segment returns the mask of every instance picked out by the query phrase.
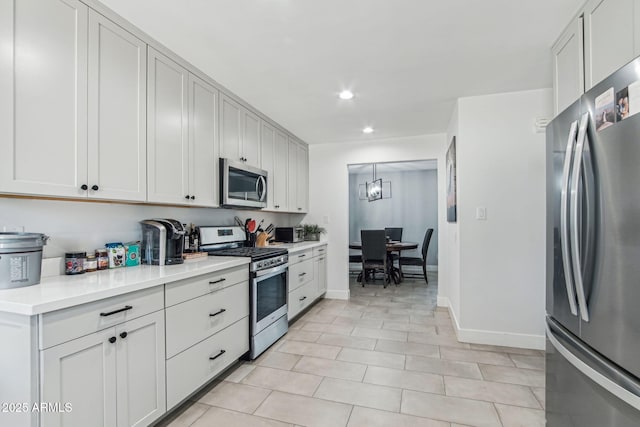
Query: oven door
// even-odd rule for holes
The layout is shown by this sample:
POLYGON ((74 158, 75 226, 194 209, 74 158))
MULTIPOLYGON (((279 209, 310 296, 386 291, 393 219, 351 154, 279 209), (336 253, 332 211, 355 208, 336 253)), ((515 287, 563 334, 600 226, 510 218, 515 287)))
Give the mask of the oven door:
POLYGON ((248 207, 261 208, 266 207, 267 187, 267 172, 260 169, 251 167, 241 163, 233 162, 228 159, 220 159, 221 169, 221 203, 223 206, 236 207, 248 207))
POLYGON ((255 335, 270 325, 281 317, 287 314, 287 300, 288 288, 287 284, 288 268, 288 264, 284 264, 267 270, 258 271, 252 275, 252 335, 255 335))

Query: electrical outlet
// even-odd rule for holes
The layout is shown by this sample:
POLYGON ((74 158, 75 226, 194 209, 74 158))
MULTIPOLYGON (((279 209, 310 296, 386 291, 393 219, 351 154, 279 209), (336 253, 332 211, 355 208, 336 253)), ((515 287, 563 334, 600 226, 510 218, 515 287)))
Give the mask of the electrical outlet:
POLYGON ((329 222, 329 217, 330 216, 326 215, 324 216, 323 217, 323 221, 324 225, 328 225, 330 221, 329 222))

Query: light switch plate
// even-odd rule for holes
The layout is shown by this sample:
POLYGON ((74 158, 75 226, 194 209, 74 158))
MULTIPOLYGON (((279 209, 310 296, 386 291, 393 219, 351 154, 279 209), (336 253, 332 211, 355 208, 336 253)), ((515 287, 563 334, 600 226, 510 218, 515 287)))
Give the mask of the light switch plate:
POLYGON ((486 220, 487 218, 486 208, 484 207, 477 207, 476 210, 476 220, 486 220))

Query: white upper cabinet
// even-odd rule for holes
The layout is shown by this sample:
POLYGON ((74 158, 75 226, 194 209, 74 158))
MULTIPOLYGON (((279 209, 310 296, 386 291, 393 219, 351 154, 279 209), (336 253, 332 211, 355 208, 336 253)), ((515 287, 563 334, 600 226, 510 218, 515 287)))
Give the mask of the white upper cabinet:
POLYGON ((190 73, 189 79, 189 193, 193 205, 214 207, 218 205, 218 161, 218 114, 219 92, 216 88, 190 73))
POLYGON ((562 111, 595 85, 640 54, 640 3, 636 0, 589 0, 561 35, 552 48, 553 59, 554 107, 556 114, 562 111))
POLYGON ((261 163, 260 168, 266 171, 268 175, 267 178, 267 209, 274 209, 274 175, 275 153, 275 128, 267 123, 262 121, 260 151, 261 163))
POLYGON ((294 138, 289 138, 288 149, 288 211, 298 213, 306 213, 308 209, 308 151, 305 145, 298 142, 294 138))
POLYGON ((189 183, 188 132, 188 71, 170 59, 153 49, 149 47, 148 100, 148 137, 147 152, 148 178, 148 200, 154 202, 179 204, 187 202, 190 198, 188 187, 189 183))
POLYGON ((272 192, 273 192, 273 209, 285 211, 289 209, 288 198, 288 190, 287 186, 288 182, 288 170, 289 164, 288 157, 289 153, 288 146, 288 138, 286 134, 276 129, 275 139, 274 162, 274 172, 272 192))
POLYGON ((585 56, 585 80, 587 90, 630 61, 639 54, 638 37, 640 30, 640 22, 636 18, 640 3, 636 0, 592 0, 587 3, 584 12, 585 56))
POLYGON ((221 105, 220 109, 221 113, 220 126, 221 126, 220 141, 220 156, 236 162, 243 162, 251 166, 260 167, 260 118, 229 97, 223 94, 220 101, 221 105))
POLYGON ((89 74, 88 111, 88 177, 89 195, 94 198, 142 201, 146 200, 146 69, 147 59, 146 44, 96 12, 89 11, 89 43, 88 70, 89 74))
POLYGON ((2 33, 2 44, 13 48, 15 75, 10 72, 11 59, 3 56, 0 78, 2 82, 2 113, 1 124, 3 156, 1 162, 0 191, 6 192, 82 198, 145 201, 146 194, 146 44, 115 24, 75 0, 27 1, 5 2, 3 7, 14 3, 15 11, 0 14, 4 18, 14 16, 13 22, 7 20, 8 30, 14 25, 13 34, 2 33))
POLYGON ((552 48, 553 60, 554 108, 556 114, 562 111, 580 97, 584 92, 583 37, 583 19, 580 17, 573 20, 552 48))
POLYGON ((267 210, 286 211, 288 208, 287 204, 288 160, 288 144, 287 135, 280 130, 267 123, 262 120, 260 153, 261 157, 261 168, 268 172, 267 210))
POLYGON ((0 58, 0 187, 1 192, 76 197, 86 197, 87 192, 80 187, 87 184, 87 36, 88 8, 78 0, 22 0, 18 1, 3 1, 0 7, 0 42, 3 52, 0 58))

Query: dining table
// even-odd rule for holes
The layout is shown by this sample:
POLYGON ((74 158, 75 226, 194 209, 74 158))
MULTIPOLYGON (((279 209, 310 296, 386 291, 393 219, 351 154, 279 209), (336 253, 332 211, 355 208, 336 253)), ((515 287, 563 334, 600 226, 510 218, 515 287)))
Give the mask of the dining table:
MULTIPOLYGON (((391 277, 394 281, 395 285, 403 281, 403 276, 401 266, 400 255, 403 250, 412 250, 418 248, 419 244, 415 242, 397 241, 388 241, 386 244, 386 249, 389 261, 391 264, 391 277), (398 267, 393 266, 392 255, 394 252, 398 252, 398 267)), ((362 250, 362 242, 351 242, 349 245, 349 249, 362 250)), ((359 280, 361 280, 362 271, 359 276, 359 280)))

